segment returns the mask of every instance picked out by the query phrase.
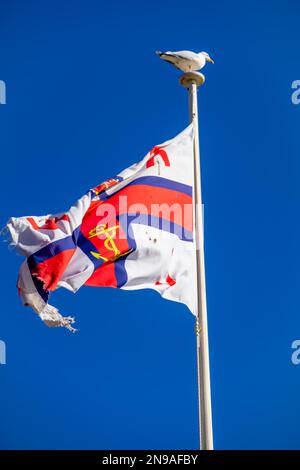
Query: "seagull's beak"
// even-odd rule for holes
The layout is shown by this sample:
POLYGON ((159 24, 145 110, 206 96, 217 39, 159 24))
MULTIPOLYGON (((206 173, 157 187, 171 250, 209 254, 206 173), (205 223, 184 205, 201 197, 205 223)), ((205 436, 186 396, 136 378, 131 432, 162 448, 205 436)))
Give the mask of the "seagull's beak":
POLYGON ((214 64, 214 60, 209 57, 207 57, 206 60, 211 63, 214 64))

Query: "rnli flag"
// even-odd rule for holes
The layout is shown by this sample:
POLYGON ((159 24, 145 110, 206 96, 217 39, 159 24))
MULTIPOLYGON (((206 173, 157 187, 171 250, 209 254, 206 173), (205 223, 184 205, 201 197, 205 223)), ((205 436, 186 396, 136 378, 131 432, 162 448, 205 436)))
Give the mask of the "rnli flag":
POLYGON ((48 326, 64 326, 73 331, 74 317, 63 317, 57 309, 48 303, 50 294, 61 286, 75 293, 82 285, 112 287, 130 290, 149 288, 156 290, 164 298, 186 304, 191 311, 195 313, 195 247, 193 239, 193 130, 192 124, 173 139, 152 148, 142 160, 90 190, 66 212, 52 215, 11 218, 7 224, 11 243, 25 259, 20 269, 17 286, 23 304, 32 308, 48 326))

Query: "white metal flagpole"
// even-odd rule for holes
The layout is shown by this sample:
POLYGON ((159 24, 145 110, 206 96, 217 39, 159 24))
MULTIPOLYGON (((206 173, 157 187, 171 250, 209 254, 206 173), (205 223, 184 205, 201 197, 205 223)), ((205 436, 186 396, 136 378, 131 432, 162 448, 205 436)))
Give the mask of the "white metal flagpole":
POLYGON ((204 234, 201 185, 200 164, 199 129, 198 116, 197 88, 203 84, 205 80, 204 75, 198 72, 187 72, 181 77, 180 82, 189 92, 189 97, 190 119, 194 126, 194 202, 196 258, 196 262, 197 270, 196 274, 197 282, 197 312, 195 329, 196 335, 197 357, 198 391, 199 422, 200 444, 201 450, 213 450, 212 412, 211 407, 210 373, 209 358, 208 330, 207 317, 206 294, 205 269, 204 256, 204 234))

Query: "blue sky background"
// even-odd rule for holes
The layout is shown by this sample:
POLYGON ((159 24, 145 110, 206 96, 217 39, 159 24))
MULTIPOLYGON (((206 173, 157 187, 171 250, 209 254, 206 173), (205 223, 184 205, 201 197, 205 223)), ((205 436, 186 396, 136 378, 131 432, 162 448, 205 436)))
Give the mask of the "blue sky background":
MULTIPOLYGON (((178 72, 158 59, 153 52, 158 49, 209 51, 216 65, 206 65, 206 83, 199 93, 209 323, 214 437, 216 449, 298 449, 300 412, 299 398, 300 366, 291 365, 291 341, 300 338, 300 306, 299 139, 300 107, 291 103, 291 83, 300 77, 299 21, 300 5, 296 0, 250 1, 124 1, 0 1, 0 78, 7 84, 7 104, 0 106, 1 192, 1 225, 11 216, 34 215, 64 211, 87 190, 143 157, 150 148, 177 134, 188 124, 187 93, 178 83, 178 72)), ((65 314, 75 314, 80 332, 74 336, 64 329, 47 329, 29 309, 22 308, 15 287, 17 272, 22 260, 2 244, 0 338, 7 343, 7 364, 0 366, 0 449, 190 449, 198 447, 195 345, 193 318, 185 306, 165 301, 152 291, 129 292, 83 287, 75 296, 63 289, 54 294, 56 304, 65 314)))

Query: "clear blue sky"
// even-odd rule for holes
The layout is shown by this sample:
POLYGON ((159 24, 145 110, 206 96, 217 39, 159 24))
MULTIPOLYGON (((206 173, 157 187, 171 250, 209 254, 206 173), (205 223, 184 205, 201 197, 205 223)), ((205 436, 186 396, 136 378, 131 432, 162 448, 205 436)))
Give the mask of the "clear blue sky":
MULTIPOLYGON (((209 51, 216 64, 206 66, 207 82, 199 93, 208 302, 215 448, 220 449, 300 448, 299 366, 291 365, 291 342, 300 338, 299 266, 300 262, 299 183, 300 164, 299 151, 300 106, 291 103, 291 83, 300 77, 299 21, 300 6, 298 1, 166 1, 30 1, 0 0, 0 78, 7 84, 7 104, 0 107, 1 165, 1 226, 10 216, 35 215, 64 211, 85 191, 143 157, 150 148, 179 133, 188 123, 186 91, 178 85, 178 73, 154 55, 156 49, 209 51)), ((165 301, 152 291, 131 292, 84 287, 75 295, 61 289, 55 295, 56 304, 64 313, 76 315, 80 333, 73 335, 63 329, 47 329, 29 309, 22 308, 15 287, 17 272, 22 259, 2 244, 0 339, 7 343, 7 365, 0 366, 0 447, 7 449, 95 448, 102 449, 192 449, 198 446, 194 319, 185 306, 165 301)))

